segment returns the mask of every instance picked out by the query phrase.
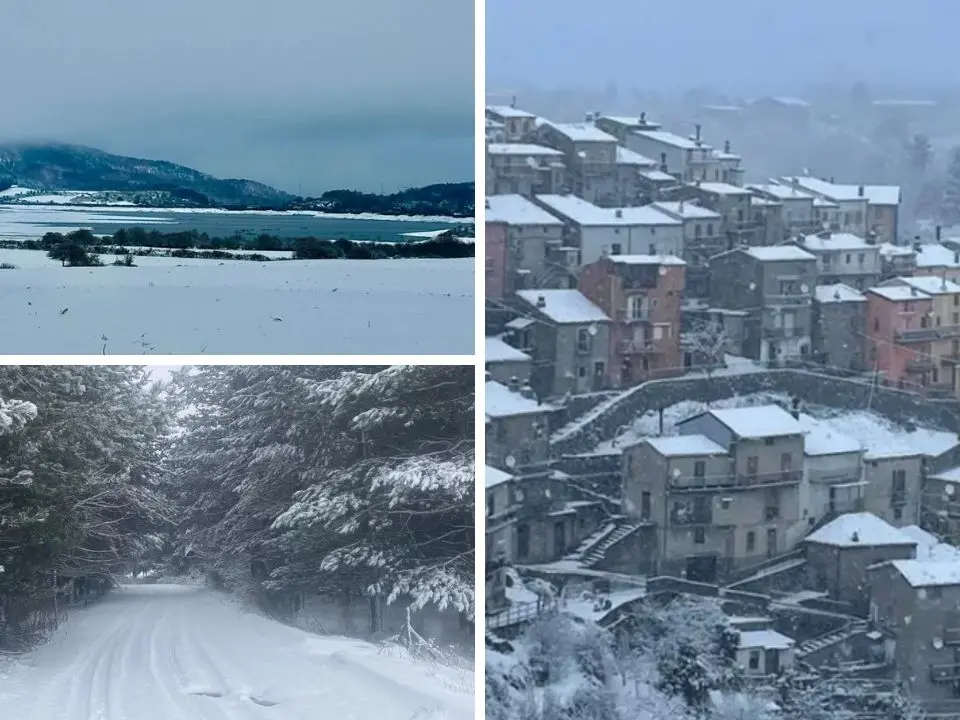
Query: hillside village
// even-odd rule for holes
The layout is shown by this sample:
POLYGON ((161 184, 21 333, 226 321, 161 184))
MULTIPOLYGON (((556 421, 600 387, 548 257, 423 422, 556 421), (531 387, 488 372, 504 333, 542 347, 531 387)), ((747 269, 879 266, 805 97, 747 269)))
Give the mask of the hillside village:
POLYGON ((896 686, 923 705, 929 716, 960 717, 960 422, 960 241, 941 228, 913 233, 899 226, 900 189, 849 179, 785 176, 750 184, 744 158, 700 127, 692 137, 676 136, 649 119, 589 114, 582 123, 555 123, 514 107, 487 107, 486 296, 486 529, 488 646, 501 652, 543 613, 559 611, 615 631, 639 605, 678 595, 715 598, 740 634, 737 659, 748 676, 762 680, 792 668, 869 687, 896 686))

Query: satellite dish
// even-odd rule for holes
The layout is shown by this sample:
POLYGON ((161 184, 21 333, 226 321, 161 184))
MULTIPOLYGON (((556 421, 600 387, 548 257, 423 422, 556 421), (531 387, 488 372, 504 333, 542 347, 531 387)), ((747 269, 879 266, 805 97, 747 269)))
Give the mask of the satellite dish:
POLYGON ((955 487, 951 484, 947 484, 944 489, 944 493, 949 497, 953 496, 955 492, 955 487))
POLYGON ((659 275, 664 276, 667 274, 667 269, 665 266, 661 265, 659 269, 659 275))
POLYGON ((754 290, 756 289, 756 283, 754 282, 750 282, 748 286, 749 290, 753 291, 754 290))
POLYGON ((590 325, 589 325, 587 329, 588 334, 592 336, 596 336, 598 332, 598 328, 596 324, 594 323, 590 325))
POLYGON ((807 293, 809 291, 809 287, 808 285, 804 283, 805 284, 801 284, 800 288, 803 293, 807 293))
POLYGON ((944 642, 942 638, 936 636, 932 639, 931 643, 935 650, 940 650, 944 646, 944 642))
POLYGON ((512 455, 507 455, 504 461, 507 467, 513 469, 516 465, 516 458, 512 455))
POLYGON ((682 472, 680 468, 675 467, 672 471, 671 475, 673 476, 671 477, 677 478, 681 476, 682 472))

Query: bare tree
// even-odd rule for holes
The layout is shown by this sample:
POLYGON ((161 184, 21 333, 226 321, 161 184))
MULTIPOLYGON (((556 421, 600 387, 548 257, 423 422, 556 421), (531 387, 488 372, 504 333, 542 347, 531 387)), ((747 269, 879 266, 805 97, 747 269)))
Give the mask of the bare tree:
POLYGON ((685 334, 684 340, 691 353, 694 367, 701 367, 706 375, 708 386, 712 386, 713 372, 724 364, 724 356, 729 350, 731 342, 729 337, 721 325, 714 321, 697 321, 690 332, 685 334))

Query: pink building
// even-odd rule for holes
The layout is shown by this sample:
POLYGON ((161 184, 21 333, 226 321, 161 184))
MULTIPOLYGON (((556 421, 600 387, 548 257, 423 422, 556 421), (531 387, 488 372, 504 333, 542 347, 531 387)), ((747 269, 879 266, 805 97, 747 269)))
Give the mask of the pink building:
POLYGON ((486 222, 485 227, 485 297, 489 299, 502 299, 506 290, 507 252, 507 224, 502 222, 486 222))
POLYGON ((608 255, 582 268, 579 280, 579 291, 601 308, 614 322, 611 334, 611 355, 608 367, 617 387, 627 387, 652 379, 679 374, 682 370, 682 354, 680 346, 681 301, 685 285, 686 269, 684 260, 671 256, 635 255, 608 255))
POLYGON ((889 286, 870 288, 865 294, 868 301, 867 313, 868 365, 872 370, 880 372, 886 381, 898 387, 915 388, 928 385, 934 364, 931 352, 933 342, 938 337, 932 321, 933 309, 933 297, 910 286, 889 286))

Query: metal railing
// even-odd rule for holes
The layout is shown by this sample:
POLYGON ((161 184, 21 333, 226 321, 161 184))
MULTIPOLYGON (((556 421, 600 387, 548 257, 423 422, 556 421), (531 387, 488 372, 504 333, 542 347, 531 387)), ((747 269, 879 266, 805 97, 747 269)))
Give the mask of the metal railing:
POLYGON ((750 474, 718 475, 700 477, 690 476, 670 478, 669 488, 673 491, 692 491, 709 489, 746 488, 761 487, 775 485, 800 483, 802 476, 802 471, 781 471, 783 472, 750 474))

